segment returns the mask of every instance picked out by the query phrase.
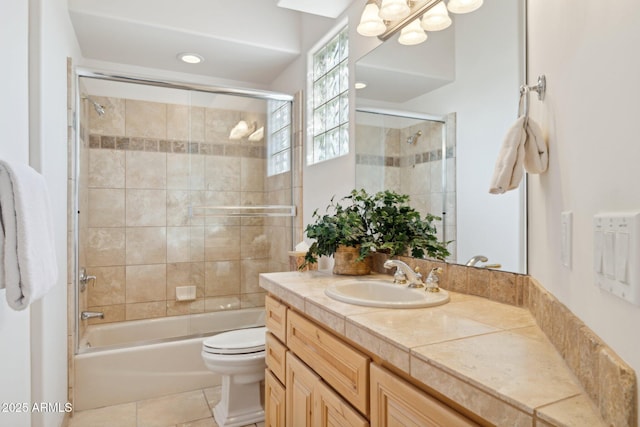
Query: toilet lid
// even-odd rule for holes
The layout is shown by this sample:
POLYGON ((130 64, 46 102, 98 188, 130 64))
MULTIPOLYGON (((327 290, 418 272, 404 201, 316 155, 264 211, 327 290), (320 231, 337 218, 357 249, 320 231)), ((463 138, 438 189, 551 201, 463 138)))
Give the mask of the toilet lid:
POLYGON ((230 331, 215 335, 203 341, 203 351, 216 354, 242 354, 259 352, 265 350, 265 339, 266 327, 257 327, 255 328, 250 328, 230 331))

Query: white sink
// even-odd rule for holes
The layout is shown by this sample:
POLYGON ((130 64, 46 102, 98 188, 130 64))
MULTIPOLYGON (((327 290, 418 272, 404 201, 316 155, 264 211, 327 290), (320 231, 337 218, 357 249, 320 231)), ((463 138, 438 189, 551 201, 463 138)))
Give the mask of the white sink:
POLYGON ((444 304, 449 301, 449 294, 441 288, 439 292, 426 292, 424 288, 409 288, 405 285, 400 285, 378 280, 356 280, 354 279, 331 285, 325 289, 325 294, 331 298, 343 302, 358 305, 375 307, 392 308, 421 308, 435 306, 444 304))

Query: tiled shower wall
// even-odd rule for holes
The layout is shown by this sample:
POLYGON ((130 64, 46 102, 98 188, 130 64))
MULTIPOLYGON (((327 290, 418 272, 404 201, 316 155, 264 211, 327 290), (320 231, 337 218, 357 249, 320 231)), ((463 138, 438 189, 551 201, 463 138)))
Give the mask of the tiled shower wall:
MULTIPOLYGON (((438 122, 426 121, 416 125, 401 129, 395 129, 366 125, 358 125, 356 132, 356 167, 357 181, 370 192, 386 190, 392 190, 402 194, 408 194, 414 207, 423 214, 430 213, 441 217, 446 199, 446 241, 452 241, 448 246, 452 256, 447 260, 455 262, 456 219, 455 186, 455 115, 450 115, 445 125, 438 122), (442 184, 442 134, 443 126, 447 126, 446 179, 446 192, 442 184), (408 139, 419 131, 423 132, 413 144, 408 144, 408 139)), ((441 222, 436 222, 439 238, 443 240, 443 228, 441 222)))
MULTIPOLYGON (((188 207, 278 204, 291 205, 291 174, 284 174, 266 179, 266 151, 264 141, 229 141, 228 132, 240 119, 265 124, 265 116, 234 111, 102 97, 92 97, 106 108, 106 114, 100 118, 91 108, 87 168, 86 228, 81 234, 81 251, 88 274, 97 276, 96 284, 90 284, 87 291, 88 309, 104 312, 105 320, 93 319, 91 323, 131 320, 264 305, 264 295, 258 286, 259 272, 284 270, 288 267, 287 252, 291 247, 291 218, 242 218, 190 216, 188 207), (196 285, 196 301, 176 301, 176 286, 196 285)), ((196 214, 207 211, 195 209, 196 214)))

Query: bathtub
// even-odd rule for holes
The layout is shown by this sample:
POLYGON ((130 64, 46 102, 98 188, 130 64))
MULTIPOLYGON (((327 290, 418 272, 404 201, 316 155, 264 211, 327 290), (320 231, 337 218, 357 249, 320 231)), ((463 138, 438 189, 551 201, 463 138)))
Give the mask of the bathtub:
POLYGON ((202 341, 207 337, 222 332, 242 328, 264 326, 264 308, 250 308, 173 317, 88 326, 80 341, 79 352, 75 357, 74 410, 83 410, 130 402, 186 391, 216 386, 220 384, 220 378, 206 369, 201 357, 202 341))

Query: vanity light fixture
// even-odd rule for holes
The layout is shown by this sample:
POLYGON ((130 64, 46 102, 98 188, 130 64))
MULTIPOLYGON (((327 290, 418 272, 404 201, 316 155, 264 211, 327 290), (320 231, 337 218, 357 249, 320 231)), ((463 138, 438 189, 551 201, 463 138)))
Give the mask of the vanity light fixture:
POLYGON ((385 41, 399 31, 403 32, 398 40, 403 44, 417 44, 427 40, 426 34, 421 33, 417 30, 415 22, 421 23, 423 31, 438 31, 449 27, 452 21, 447 12, 458 13, 467 13, 476 10, 483 4, 483 0, 449 0, 446 7, 444 0, 368 0, 361 17, 360 24, 357 28, 357 32, 364 36, 377 36, 380 40, 385 41), (384 31, 380 25, 380 19, 385 27, 384 31))
POLYGON ((483 0, 450 0, 447 6, 450 12, 455 13, 462 14, 471 12, 476 10, 483 5, 483 0))
POLYGON ((193 53, 181 53, 177 55, 177 58, 183 62, 190 64, 196 64, 200 63, 204 61, 204 58, 200 55, 193 53))
POLYGON ((399 20, 405 18, 410 14, 411 10, 406 0, 382 0, 380 8, 379 15, 383 20, 392 21, 399 20))
POLYGON ((403 45, 414 45, 419 44, 427 40, 428 36, 422 26, 420 19, 415 19, 401 30, 400 38, 398 38, 398 42, 403 45))
POLYGON ((447 28, 451 25, 452 21, 449 16, 447 8, 444 3, 445 2, 440 2, 426 12, 423 16, 421 22, 423 28, 427 31, 438 31, 443 30, 447 28))
POLYGON ((375 0, 369 0, 362 14, 360 22, 356 29, 358 33, 365 36, 378 36, 386 31, 386 26, 382 18, 379 16, 380 10, 375 0))
POLYGON ((249 135, 248 140, 254 142, 261 141, 264 137, 264 126, 262 126, 249 135))
POLYGON ((250 128, 245 120, 240 120, 231 130, 229 136, 229 140, 239 140, 246 136, 252 134, 255 130, 257 126, 254 121, 250 128))

